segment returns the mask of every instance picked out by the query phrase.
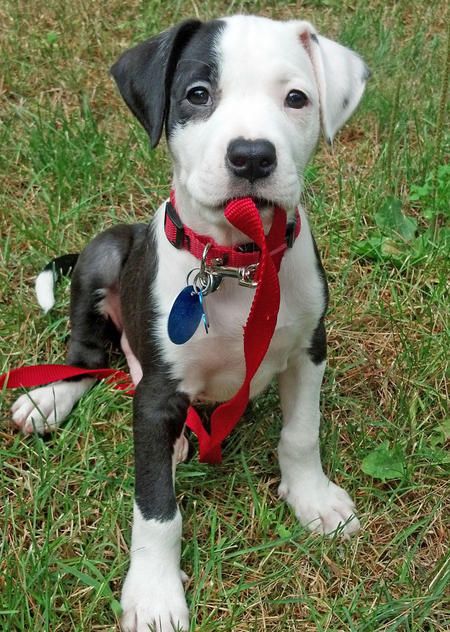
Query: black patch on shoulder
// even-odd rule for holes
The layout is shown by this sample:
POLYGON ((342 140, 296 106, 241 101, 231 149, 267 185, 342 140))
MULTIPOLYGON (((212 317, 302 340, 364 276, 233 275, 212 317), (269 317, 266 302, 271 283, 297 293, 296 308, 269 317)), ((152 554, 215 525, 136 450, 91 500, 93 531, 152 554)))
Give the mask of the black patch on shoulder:
POLYGON ((123 268, 120 280, 120 299, 124 326, 131 349, 141 364, 148 362, 151 371, 158 346, 155 338, 148 333, 152 331, 150 324, 156 319, 156 308, 152 294, 150 290, 155 280, 158 268, 158 260, 156 242, 152 223, 150 223, 136 241, 123 268))
POLYGON ((319 40, 316 34, 312 33, 310 37, 311 37, 311 38, 315 43, 319 44, 319 40))
POLYGON ((217 106, 218 100, 219 62, 217 51, 217 43, 221 34, 226 27, 225 21, 219 20, 213 20, 202 25, 192 37, 180 56, 172 80, 172 84, 169 110, 166 122, 166 133, 168 137, 178 125, 185 125, 189 120, 205 119, 211 116, 217 106), (204 106, 194 106, 186 98, 188 90, 197 84, 207 89, 211 97, 211 103, 204 106))
POLYGON ((326 358, 327 353, 326 344, 326 333, 324 319, 328 307, 329 299, 329 293, 326 275, 314 237, 312 235, 314 251, 316 258, 316 263, 321 281, 322 281, 322 287, 324 303, 324 309, 321 315, 317 326, 313 333, 308 352, 311 359, 315 364, 321 364, 326 358))

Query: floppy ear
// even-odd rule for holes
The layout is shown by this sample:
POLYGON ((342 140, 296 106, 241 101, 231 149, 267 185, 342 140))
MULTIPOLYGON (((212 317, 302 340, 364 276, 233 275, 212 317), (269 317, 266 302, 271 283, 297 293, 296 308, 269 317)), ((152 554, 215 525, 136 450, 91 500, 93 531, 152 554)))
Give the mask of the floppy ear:
POLYGON ((160 140, 168 109, 172 78, 181 52, 191 37, 202 24, 197 20, 188 20, 126 51, 111 68, 111 73, 116 82, 122 96, 130 109, 146 130, 150 138, 151 146, 155 147, 160 140))
POLYGON ((300 40, 311 60, 319 92, 322 126, 324 134, 330 145, 337 131, 341 128, 356 108, 363 94, 366 83, 370 76, 370 71, 361 58, 353 51, 329 39, 317 34, 313 26, 307 22, 301 22, 299 34, 300 40))

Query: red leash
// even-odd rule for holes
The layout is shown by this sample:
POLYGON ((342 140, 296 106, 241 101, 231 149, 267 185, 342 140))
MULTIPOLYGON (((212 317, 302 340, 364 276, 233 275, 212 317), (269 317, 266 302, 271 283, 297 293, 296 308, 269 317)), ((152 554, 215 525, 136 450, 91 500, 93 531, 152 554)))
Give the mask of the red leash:
POLYGON ((213 411, 211 419, 211 434, 207 433, 198 414, 192 406, 188 409, 187 424, 197 436, 199 441, 199 460, 211 463, 218 463, 222 460, 221 443, 231 432, 244 412, 249 400, 250 383, 261 363, 268 349, 276 324, 280 299, 278 272, 285 249, 280 250, 271 256, 270 252, 283 242, 286 230, 286 213, 280 209, 275 210, 271 232, 266 240, 260 216, 254 202, 249 198, 232 201, 225 210, 225 216, 230 223, 250 238, 261 250, 258 272, 258 283, 247 322, 244 328, 244 349, 246 369, 245 379, 239 390, 232 399, 220 405, 213 411))
MULTIPOLYGON (((250 383, 266 354, 275 329, 280 301, 280 293, 278 273, 286 247, 286 213, 281 209, 275 208, 272 226, 266 238, 259 212, 251 197, 230 201, 225 210, 225 216, 231 224, 251 239, 258 248, 258 283, 244 331, 244 349, 246 372, 244 380, 239 390, 233 398, 221 404, 213 411, 211 419, 211 433, 207 432, 196 410, 190 405, 185 424, 198 436, 199 446, 199 458, 200 462, 218 463, 222 460, 221 443, 229 435, 240 419, 249 401, 250 383)), ((116 389, 121 390, 130 395, 135 393, 128 373, 114 369, 85 369, 64 365, 39 365, 18 368, 0 376, 0 388, 28 388, 49 383, 76 376, 83 376, 104 379, 116 389)), ((299 216, 297 212, 295 238, 300 233, 299 216)), ((242 265, 242 254, 254 257, 255 253, 239 253, 239 265, 242 265)), ((182 243, 178 247, 185 247, 182 243)), ((188 240, 192 243, 192 237, 188 240)))
POLYGON ((134 388, 128 373, 115 369, 86 369, 67 365, 49 364, 43 365, 27 366, 12 370, 4 374, 0 374, 0 388, 14 389, 17 388, 30 388, 47 384, 69 378, 80 376, 92 377, 100 380, 104 379, 116 389, 121 390, 130 395, 134 395, 134 388))

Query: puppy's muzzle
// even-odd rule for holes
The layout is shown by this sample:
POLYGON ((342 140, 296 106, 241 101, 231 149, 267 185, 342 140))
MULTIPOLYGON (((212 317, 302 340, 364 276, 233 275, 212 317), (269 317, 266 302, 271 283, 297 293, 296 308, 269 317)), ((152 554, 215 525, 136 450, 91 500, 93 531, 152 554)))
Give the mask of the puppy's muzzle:
POLYGON ((247 180, 252 183, 259 179, 266 178, 275 170, 277 162, 276 150, 274 145, 269 141, 265 139, 247 140, 241 137, 231 141, 228 146, 226 157, 226 165, 233 175, 247 180))

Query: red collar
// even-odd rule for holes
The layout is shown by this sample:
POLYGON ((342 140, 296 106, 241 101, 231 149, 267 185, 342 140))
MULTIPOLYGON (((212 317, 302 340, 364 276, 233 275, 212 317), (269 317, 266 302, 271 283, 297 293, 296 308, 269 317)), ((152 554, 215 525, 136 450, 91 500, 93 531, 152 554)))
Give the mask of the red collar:
MULTIPOLYGON (((226 247, 218 244, 208 236, 198 234, 183 224, 176 210, 175 197, 173 189, 170 194, 170 201, 166 202, 164 225, 165 233, 168 240, 175 248, 187 250, 197 258, 202 259, 206 244, 212 244, 204 260, 208 265, 214 260, 220 260, 220 265, 239 268, 257 264, 260 259, 261 250, 252 242, 240 246, 226 247)), ((272 227, 266 238, 271 254, 282 252, 292 247, 301 230, 301 219, 298 209, 296 209, 295 219, 287 224, 285 237, 282 242, 275 243, 272 227)))

